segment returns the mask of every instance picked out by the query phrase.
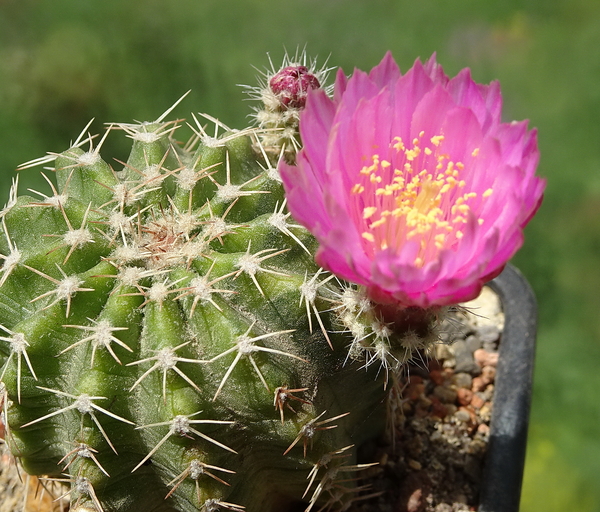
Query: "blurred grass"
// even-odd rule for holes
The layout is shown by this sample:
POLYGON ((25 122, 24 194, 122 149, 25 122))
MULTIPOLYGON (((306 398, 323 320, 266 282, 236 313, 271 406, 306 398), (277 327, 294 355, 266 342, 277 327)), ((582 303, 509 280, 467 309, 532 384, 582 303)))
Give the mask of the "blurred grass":
MULTIPOLYGON (((210 113, 231 126, 243 127, 250 109, 237 83, 253 84, 256 71, 268 65, 266 51, 279 63, 284 51, 307 45, 308 53, 350 72, 354 66, 369 70, 390 48, 404 70, 419 56, 426 59, 434 50, 449 75, 468 65, 479 82, 502 81, 505 120, 529 118, 538 129, 542 158, 539 172, 549 178, 545 204, 527 231, 526 245, 514 260, 531 281, 540 302, 540 331, 530 439, 522 502, 522 512, 600 511, 600 374, 597 370, 600 354, 600 91, 600 6, 597 0, 456 0, 448 3, 437 0, 327 0, 144 0, 139 2, 56 0, 0 0, 0 194, 5 198, 15 166, 50 151, 63 151, 91 118, 97 118, 90 130, 100 132, 103 122, 154 119, 188 89, 193 91, 174 114, 187 118, 190 111, 210 113)), ((20 191, 30 187, 46 190, 34 169, 22 172, 20 191)), ((126 149, 108 138, 105 151, 123 159, 126 149)))

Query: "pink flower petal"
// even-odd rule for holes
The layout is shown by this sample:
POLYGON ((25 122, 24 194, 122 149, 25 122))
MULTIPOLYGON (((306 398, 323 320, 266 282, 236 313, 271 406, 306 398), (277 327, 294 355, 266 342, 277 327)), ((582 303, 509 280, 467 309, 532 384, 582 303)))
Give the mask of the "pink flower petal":
POLYGON ((357 70, 349 79, 338 71, 333 100, 320 91, 310 91, 299 125, 303 144, 295 165, 279 164, 292 215, 313 233, 320 245, 316 258, 319 264, 346 279, 365 286, 372 300, 401 307, 433 308, 476 297, 484 283, 498 274, 523 243, 523 229, 540 205, 546 181, 534 175, 539 158, 536 130, 529 131, 526 122, 501 123, 502 99, 497 81, 485 86, 475 83, 466 69, 450 80, 433 56, 424 64, 417 60, 411 69, 402 76, 390 53, 369 74, 357 70))

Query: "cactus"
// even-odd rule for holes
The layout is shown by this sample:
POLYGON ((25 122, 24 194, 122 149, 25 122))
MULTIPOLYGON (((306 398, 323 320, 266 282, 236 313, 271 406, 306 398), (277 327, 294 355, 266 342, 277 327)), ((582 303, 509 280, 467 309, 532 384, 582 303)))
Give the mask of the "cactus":
POLYGON ((289 108, 302 109, 303 102, 281 108, 293 126, 280 139, 261 127, 232 131, 207 115, 205 121, 214 124, 215 136, 195 117, 194 136, 184 145, 174 139, 181 122, 165 120, 170 110, 151 123, 111 125, 106 134, 121 131, 134 142, 128 160, 112 165, 99 154, 105 137, 96 143, 84 130, 68 150, 33 161, 22 167, 53 163, 54 181, 46 176, 51 192, 18 196, 16 182, 1 217, 0 345, 3 410, 9 448, 27 472, 67 482, 73 511, 281 511, 303 500, 305 508, 341 509, 357 497, 354 474, 367 466, 356 463, 356 447, 384 428, 388 380, 415 348, 435 337, 431 332, 421 342, 410 323, 394 331, 385 324, 362 291, 318 267, 314 261, 315 239, 291 219, 276 166, 276 153, 290 155, 297 143, 297 114, 289 116, 289 108))
POLYGON ((522 229, 540 205, 545 182, 534 176, 538 155, 535 134, 523 123, 501 124, 499 87, 475 85, 467 71, 450 80, 433 58, 402 75, 389 53, 369 75, 358 71, 350 80, 338 72, 333 99, 323 86, 327 69, 287 60, 279 71, 266 72, 262 85, 249 91, 264 104, 255 111, 256 126, 234 131, 208 115, 193 118, 193 135, 185 145, 176 141, 183 121, 167 121, 171 108, 152 123, 112 124, 97 144, 85 128, 69 149, 22 165, 53 164, 54 180, 45 176, 51 192, 19 196, 16 181, 1 218, 0 251, 0 397, 9 448, 27 472, 67 483, 72 512, 181 511, 218 511, 348 510, 354 501, 369 495, 355 474, 371 465, 357 461, 357 448, 367 439, 380 434, 399 403, 398 374, 407 360, 428 350, 438 340, 437 329, 448 307, 476 296, 485 281, 497 275, 522 242, 522 229), (112 165, 99 154, 107 135, 120 130, 134 142, 128 160, 112 165), (315 264, 315 258, 336 275, 315 264))

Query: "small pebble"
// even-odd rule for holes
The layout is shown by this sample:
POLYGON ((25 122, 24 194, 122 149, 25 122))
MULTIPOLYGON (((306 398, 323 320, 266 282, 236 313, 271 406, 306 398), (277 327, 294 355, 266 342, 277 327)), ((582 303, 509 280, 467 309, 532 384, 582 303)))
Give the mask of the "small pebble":
POLYGON ((484 398, 481 393, 472 393, 470 404, 472 406, 476 409, 481 409, 486 402, 485 396, 484 398))
POLYGON ((497 352, 498 350, 498 343, 496 342, 484 342, 482 348, 487 351, 490 352, 497 352))
POLYGON ((500 331, 496 325, 488 324, 484 324, 486 325, 481 325, 476 328, 476 334, 483 344, 490 343, 497 343, 500 335, 500 331))
POLYGON ((422 469, 422 464, 417 461, 413 459, 411 459, 408 461, 408 465, 413 469, 418 471, 422 469))
POLYGON ((413 383, 411 382, 405 392, 406 397, 411 400, 415 400, 421 396, 422 396, 425 390, 425 386, 422 382, 418 383, 413 383))
POLYGON ((436 397, 432 397, 431 401, 432 403, 430 412, 432 417, 435 417, 441 419, 445 418, 448 414, 447 406, 441 403, 441 401, 436 397))
POLYGON ((457 414, 462 411, 467 413, 469 418, 467 421, 471 424, 476 424, 477 422, 477 416, 475 412, 471 407, 467 406, 461 406, 458 411, 457 414))
POLYGON ((492 405, 490 402, 486 402, 481 408, 479 411, 479 414, 482 420, 486 422, 489 422, 491 418, 491 413, 492 405))
POLYGON ((444 361, 446 360, 453 359, 454 357, 449 345, 442 343, 434 345, 434 353, 435 359, 444 361))
POLYGON ((489 365, 482 367, 482 371, 480 377, 485 385, 486 386, 491 383, 494 382, 496 373, 496 368, 493 366, 489 365))
POLYGON ((453 345, 455 353, 455 359, 456 363, 454 369, 456 373, 465 372, 465 373, 478 374, 479 372, 479 368, 474 359, 474 354, 468 348, 464 340, 457 340, 453 345))
POLYGON ((496 366, 498 361, 499 356, 499 352, 489 352, 483 349, 477 349, 473 355, 477 363, 480 367, 489 366, 496 366))
POLYGON ((503 322, 504 320, 499 298, 489 287, 484 287, 477 298, 463 305, 469 310, 468 315, 473 324, 478 325, 493 324, 503 328, 503 322))
POLYGON ((433 391, 433 394, 437 397, 444 403, 454 403, 457 397, 457 393, 454 389, 444 386, 436 386, 433 391))
POLYGON ((477 434, 478 433, 485 436, 489 434, 490 428, 486 423, 482 423, 478 426, 477 430, 477 434))
POLYGON ((456 374, 452 376, 451 381, 457 388, 465 388, 470 389, 472 386, 473 379, 471 375, 467 373, 461 372, 456 374))
POLYGON ((472 391, 477 392, 483 391, 485 389, 486 385, 484 381, 481 377, 477 376, 479 377, 474 377, 472 380, 472 388, 471 386, 472 391))
POLYGON ((469 335, 465 340, 466 345, 470 352, 476 352, 474 351, 482 347, 482 341, 480 337, 473 335, 469 335))
POLYGON ((445 404, 445 408, 447 412, 447 416, 451 417, 455 414, 458 409, 456 405, 452 404, 445 404))
POLYGON ((422 489, 416 489, 410 496, 407 502, 406 507, 407 512, 423 512, 423 493, 422 489))
POLYGON ((453 416, 459 421, 463 423, 466 423, 470 421, 471 417, 469 413, 465 410, 461 408, 457 410, 453 416))
POLYGON ((432 381, 437 385, 442 385, 445 379, 444 376, 443 372, 439 370, 434 370, 430 371, 429 375, 432 381))
POLYGON ((455 373, 455 371, 453 367, 451 368, 444 368, 443 372, 446 379, 451 379, 455 373))
POLYGON ((464 388, 458 388, 457 391, 457 400, 460 405, 465 406, 470 405, 473 398, 473 393, 471 390, 464 388))

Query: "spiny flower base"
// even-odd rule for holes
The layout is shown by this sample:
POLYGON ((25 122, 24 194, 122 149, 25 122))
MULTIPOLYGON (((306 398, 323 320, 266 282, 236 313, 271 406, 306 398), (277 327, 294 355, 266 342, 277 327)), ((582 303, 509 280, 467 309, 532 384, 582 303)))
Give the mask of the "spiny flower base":
POLYGON ((332 277, 314 264, 315 239, 291 221, 277 171, 254 130, 229 131, 210 137, 198 121, 193 140, 182 146, 172 138, 179 123, 164 121, 166 113, 153 123, 112 125, 134 140, 131 155, 115 169, 99 155, 104 138, 94 147, 85 130, 69 150, 33 161, 23 167, 54 163, 56 187, 49 178, 51 192, 18 197, 15 184, 1 218, 0 258, 1 392, 8 445, 27 472, 68 483, 72 511, 282 511, 295 502, 304 501, 306 510, 339 510, 358 497, 354 474, 369 465, 356 464, 356 446, 384 428, 387 391, 393 387, 401 364, 437 337, 428 326, 423 338, 386 320, 361 291, 332 277))

